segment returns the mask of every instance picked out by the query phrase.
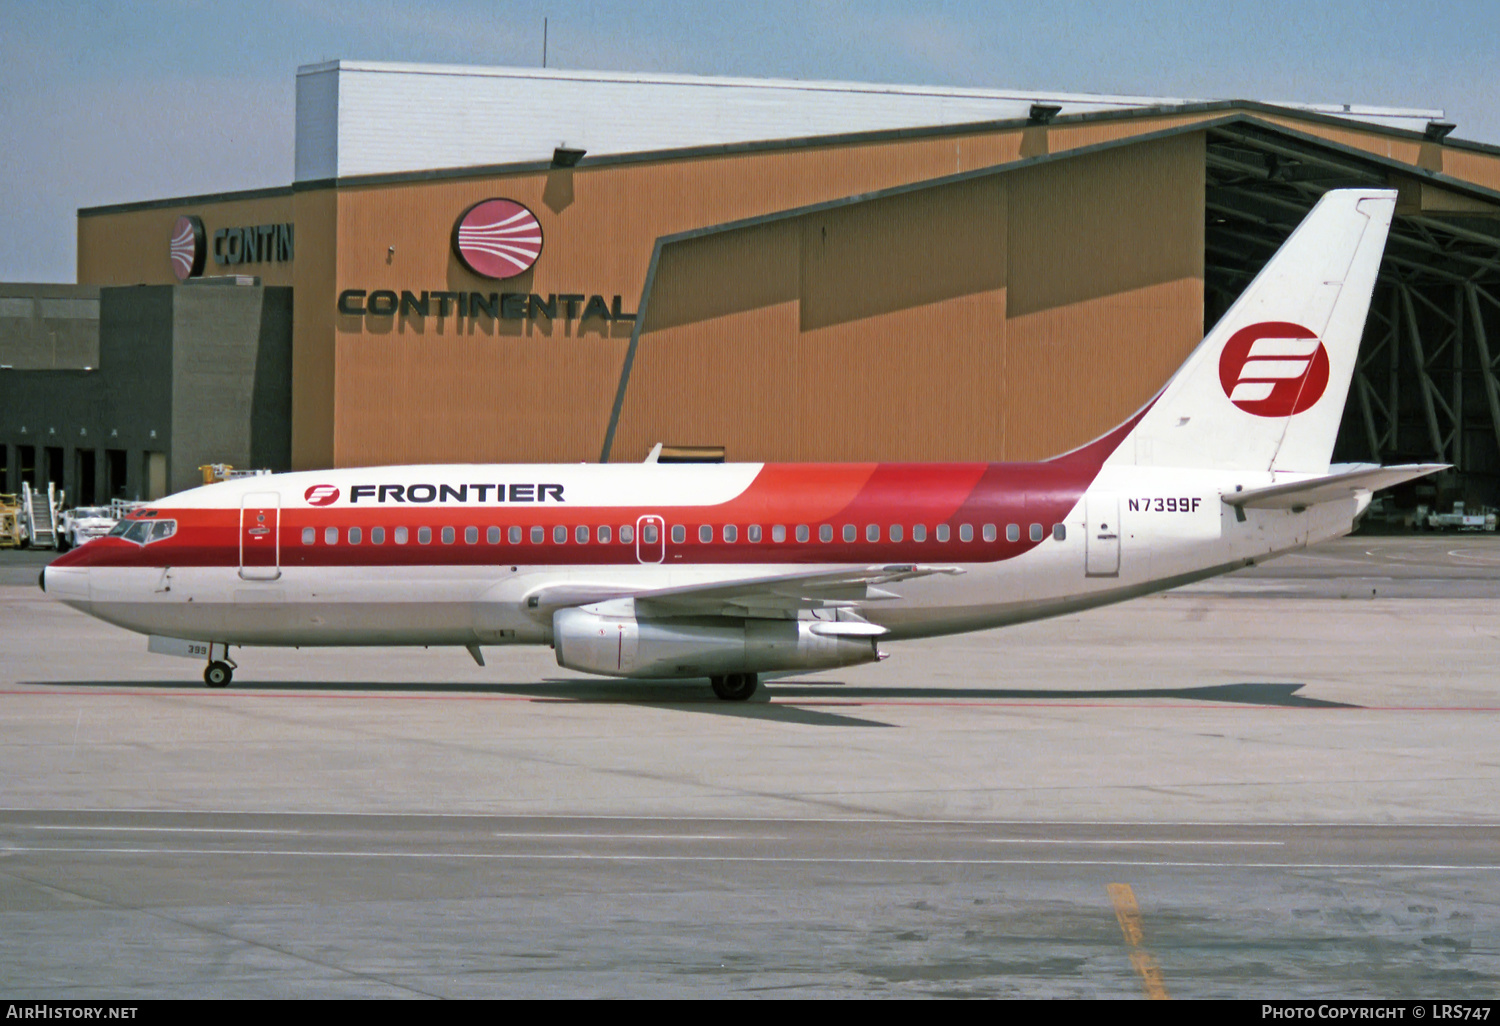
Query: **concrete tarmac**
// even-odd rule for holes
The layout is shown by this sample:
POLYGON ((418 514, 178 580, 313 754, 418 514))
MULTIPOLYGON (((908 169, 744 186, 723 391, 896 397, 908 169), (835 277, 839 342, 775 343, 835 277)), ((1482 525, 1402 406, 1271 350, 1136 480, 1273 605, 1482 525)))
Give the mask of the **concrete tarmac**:
POLYGON ((1500 981, 1500 630, 1500 546, 1490 537, 1353 538, 1171 594, 1005 631, 897 645, 886 663, 770 683, 760 703, 720 704, 704 685, 588 679, 557 668, 549 650, 487 648, 484 669, 460 650, 236 651, 241 668, 228 692, 203 688, 197 663, 146 654, 143 640, 52 603, 34 587, 39 554, 0 555, 0 837, 0 994, 33 998, 199 996, 862 995, 1335 997, 1492 998, 1500 981))

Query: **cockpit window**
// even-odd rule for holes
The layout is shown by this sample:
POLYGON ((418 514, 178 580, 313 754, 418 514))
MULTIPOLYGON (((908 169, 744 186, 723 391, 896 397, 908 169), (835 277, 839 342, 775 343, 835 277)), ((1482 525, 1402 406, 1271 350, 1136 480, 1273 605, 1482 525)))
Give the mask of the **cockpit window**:
POLYGON ((110 536, 123 538, 134 543, 143 545, 168 538, 175 534, 177 527, 175 520, 136 520, 119 522, 110 532, 110 536))

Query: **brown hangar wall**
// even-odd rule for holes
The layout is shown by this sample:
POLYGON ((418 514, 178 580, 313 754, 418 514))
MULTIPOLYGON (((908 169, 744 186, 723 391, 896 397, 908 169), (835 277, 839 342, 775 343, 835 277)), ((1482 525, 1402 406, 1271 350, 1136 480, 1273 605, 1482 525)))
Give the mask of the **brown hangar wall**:
POLYGON ((191 198, 164 204, 145 204, 129 209, 80 212, 77 225, 77 276, 80 283, 102 286, 145 284, 178 284, 170 263, 168 241, 178 216, 193 213, 203 218, 210 249, 203 271, 204 276, 237 273, 261 276, 263 285, 294 285, 293 272, 302 253, 304 240, 299 230, 294 241, 294 260, 285 263, 271 262, 219 267, 212 257, 213 234, 219 228, 295 222, 294 195, 290 188, 251 198, 226 198, 201 201, 191 198))
POLYGON ((723 445, 736 460, 973 460, 1042 458, 1081 444, 1124 419, 1155 392, 1202 336, 1204 137, 1191 134, 874 198, 666 243, 661 252, 610 458, 625 461, 642 458, 654 441, 723 445))
MULTIPOLYGON (((803 219, 673 244, 664 255, 611 454, 634 460, 654 441, 727 443, 730 458, 1031 458, 1067 448, 1115 422, 1153 392, 1202 330, 1203 136, 1190 134, 1080 158, 1007 170, 1001 181, 910 198, 848 205, 820 221, 816 248, 803 219)), ((204 273, 247 273, 294 288, 293 465, 299 468, 430 461, 572 461, 597 459, 610 422, 632 324, 426 316, 340 316, 334 303, 344 289, 619 295, 627 313, 639 304, 656 239, 664 236, 1246 113, 1241 108, 1211 107, 956 133, 945 130, 601 161, 573 169, 505 168, 400 176, 80 211, 78 274, 82 284, 172 283, 166 240, 178 214, 199 214, 208 228, 293 221, 296 254, 291 264, 207 265, 204 273), (537 213, 547 240, 541 259, 527 275, 498 283, 470 274, 451 253, 448 234, 467 205, 493 196, 511 196, 537 213)), ((1487 185, 1500 178, 1500 159, 1493 154, 1256 108, 1255 118, 1487 185)), ((1418 209, 1438 209, 1437 189, 1403 182, 1418 209)))
MULTIPOLYGON (((655 241, 659 236, 1017 160, 1029 130, 785 149, 624 164, 338 189, 337 283, 316 300, 331 309, 333 293, 348 289, 435 290, 620 295, 626 312, 637 307, 655 241), (544 227, 544 253, 531 272, 499 283, 474 276, 451 253, 447 237, 455 218, 471 204, 498 194, 511 198, 534 210, 544 227)), ((298 466, 488 460, 573 461, 598 459, 633 324, 470 318, 336 316, 334 332, 305 328, 300 298, 294 460, 298 466), (326 433, 321 411, 332 409, 331 456, 318 449, 326 433)), ((699 287, 705 295, 740 285, 723 276, 699 287)), ((866 368, 873 385, 889 380, 887 367, 866 368)), ((836 454, 832 422, 818 435, 836 454)))

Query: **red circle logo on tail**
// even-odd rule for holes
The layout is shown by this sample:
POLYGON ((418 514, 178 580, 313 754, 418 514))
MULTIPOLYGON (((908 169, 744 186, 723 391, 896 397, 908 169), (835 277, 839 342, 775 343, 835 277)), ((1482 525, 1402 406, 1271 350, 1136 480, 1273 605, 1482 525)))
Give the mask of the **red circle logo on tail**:
POLYGON ((338 500, 341 491, 335 486, 323 484, 311 486, 304 492, 304 498, 309 504, 319 506, 326 506, 338 500))
POLYGON ((1219 374, 1224 393, 1237 408, 1254 415, 1271 418, 1285 417, 1305 411, 1315 405, 1325 392, 1330 372, 1328 353, 1315 333, 1302 326, 1288 322, 1260 322, 1237 331, 1224 346, 1219 363, 1219 374))
POLYGON ((490 279, 506 279, 522 274, 531 268, 540 256, 543 244, 543 232, 537 217, 525 206, 512 200, 497 198, 483 201, 465 210, 453 228, 452 249, 467 269, 490 279))

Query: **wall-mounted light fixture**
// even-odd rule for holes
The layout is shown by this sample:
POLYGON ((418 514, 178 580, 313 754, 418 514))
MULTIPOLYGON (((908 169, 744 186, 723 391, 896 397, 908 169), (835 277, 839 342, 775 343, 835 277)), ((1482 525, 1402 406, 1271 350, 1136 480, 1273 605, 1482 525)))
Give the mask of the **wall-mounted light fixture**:
POLYGON ((1060 105, 1037 103, 1032 103, 1028 115, 1028 119, 1031 123, 1044 125, 1049 124, 1056 118, 1062 109, 1060 105))

